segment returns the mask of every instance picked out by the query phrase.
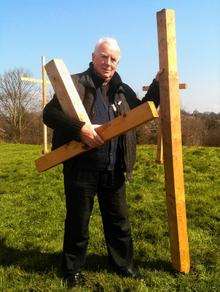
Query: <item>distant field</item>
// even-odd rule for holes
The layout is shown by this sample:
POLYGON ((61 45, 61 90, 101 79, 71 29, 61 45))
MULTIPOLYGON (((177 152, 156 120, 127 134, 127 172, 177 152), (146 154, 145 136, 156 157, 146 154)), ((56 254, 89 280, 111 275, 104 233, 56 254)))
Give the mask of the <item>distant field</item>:
MULTIPOLYGON (((88 250, 88 259, 84 272, 88 280, 85 286, 78 288, 74 291, 220 291, 217 273, 217 226, 219 222, 220 170, 220 149, 199 147, 184 148, 184 167, 187 211, 191 260, 191 273, 184 275, 173 272, 170 263, 170 258, 164 185, 163 166, 155 164, 155 146, 139 146, 138 151, 138 157, 134 173, 134 179, 127 187, 127 192, 134 243, 135 263, 143 277, 144 281, 125 279, 108 272, 106 262, 106 251, 98 205, 96 201, 90 225, 90 242, 88 250)), ((40 155, 40 147, 31 145, 7 144, 0 144, 0 287, 0 291, 65 291, 66 288, 60 277, 59 261, 62 245, 65 210, 63 190, 62 167, 58 167, 39 175, 34 167, 34 160, 40 155)))

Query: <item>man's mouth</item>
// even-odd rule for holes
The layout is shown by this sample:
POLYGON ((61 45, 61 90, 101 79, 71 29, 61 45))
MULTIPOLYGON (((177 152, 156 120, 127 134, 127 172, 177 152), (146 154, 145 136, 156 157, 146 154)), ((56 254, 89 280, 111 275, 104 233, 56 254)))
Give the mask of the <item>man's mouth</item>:
POLYGON ((103 68, 103 71, 106 73, 110 73, 111 71, 111 70, 103 68))

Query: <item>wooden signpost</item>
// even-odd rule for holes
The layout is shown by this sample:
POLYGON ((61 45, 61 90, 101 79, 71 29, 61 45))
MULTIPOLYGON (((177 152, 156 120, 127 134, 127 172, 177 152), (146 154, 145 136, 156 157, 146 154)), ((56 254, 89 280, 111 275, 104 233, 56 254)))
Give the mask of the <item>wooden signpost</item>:
POLYGON ((181 129, 180 113, 179 90, 179 83, 177 69, 176 37, 175 26, 175 14, 174 10, 164 9, 157 13, 158 44, 159 50, 159 61, 160 69, 164 69, 160 77, 160 92, 161 100, 160 104, 161 118, 161 126, 163 137, 163 149, 164 159, 165 179, 166 195, 170 241, 172 264, 175 269, 181 272, 189 273, 190 265, 189 248, 188 241, 186 215, 183 170, 182 152, 181 129))

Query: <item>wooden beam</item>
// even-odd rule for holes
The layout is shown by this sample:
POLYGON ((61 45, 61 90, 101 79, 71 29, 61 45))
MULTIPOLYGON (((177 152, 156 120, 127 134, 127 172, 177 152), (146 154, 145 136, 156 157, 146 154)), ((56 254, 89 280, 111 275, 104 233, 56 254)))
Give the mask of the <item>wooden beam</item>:
POLYGON ((164 9, 157 13, 158 42, 159 50, 159 59, 160 69, 163 69, 160 79, 160 91, 161 101, 160 105, 161 115, 161 124, 163 136, 163 144, 164 162, 165 176, 166 196, 170 237, 171 256, 173 267, 180 272, 189 272, 190 266, 189 248, 187 230, 184 185, 183 170, 182 151, 181 130, 179 92, 179 83, 177 71, 176 37, 175 28, 175 14, 174 10, 164 9))
MULTIPOLYGON (((124 133, 129 130, 142 124, 147 121, 151 120, 158 117, 157 111, 155 107, 153 102, 147 102, 133 109, 124 115, 120 116, 105 124, 96 129, 96 132, 101 136, 104 141, 107 141, 115 137, 124 133)), ((88 151, 83 143, 72 141, 45 155, 35 161, 36 167, 39 172, 45 171, 71 158, 84 152, 88 151)))
MULTIPOLYGON (((179 85, 179 89, 187 89, 188 87, 189 86, 185 83, 180 83, 179 85)), ((148 91, 148 90, 150 86, 143 86, 142 89, 144 91, 148 91)))
POLYGON ((90 120, 84 107, 77 91, 74 85, 71 77, 69 73, 67 68, 61 59, 54 59, 45 65, 46 72, 49 78, 56 94, 62 108, 65 113, 72 119, 77 119, 85 122, 91 124, 90 120))
MULTIPOLYGON (((34 83, 38 83, 39 84, 43 83, 42 79, 38 79, 29 77, 26 77, 22 76, 21 79, 22 81, 26 81, 34 83)), ((51 83, 47 80, 45 80, 45 83, 49 85, 51 83)))
MULTIPOLYGON (((42 110, 43 110, 47 103, 47 94, 48 90, 47 88, 48 82, 46 80, 46 74, 44 66, 45 64, 45 58, 43 55, 41 58, 41 65, 42 83, 42 110)), ((43 126, 43 147, 42 154, 44 154, 48 153, 48 149, 47 136, 48 138, 47 131, 47 127, 44 123, 43 126)))

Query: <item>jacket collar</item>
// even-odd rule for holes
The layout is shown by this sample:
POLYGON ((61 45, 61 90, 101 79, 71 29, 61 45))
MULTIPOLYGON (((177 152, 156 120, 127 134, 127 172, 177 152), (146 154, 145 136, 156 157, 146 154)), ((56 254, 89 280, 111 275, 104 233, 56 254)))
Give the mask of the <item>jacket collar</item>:
MULTIPOLYGON (((87 70, 80 74, 79 81, 83 86, 96 89, 101 86, 104 82, 104 81, 95 71, 92 62, 89 64, 89 68, 87 70)), ((116 71, 113 76, 109 82, 109 91, 114 94, 118 88, 122 85, 122 81, 120 76, 116 71)))

